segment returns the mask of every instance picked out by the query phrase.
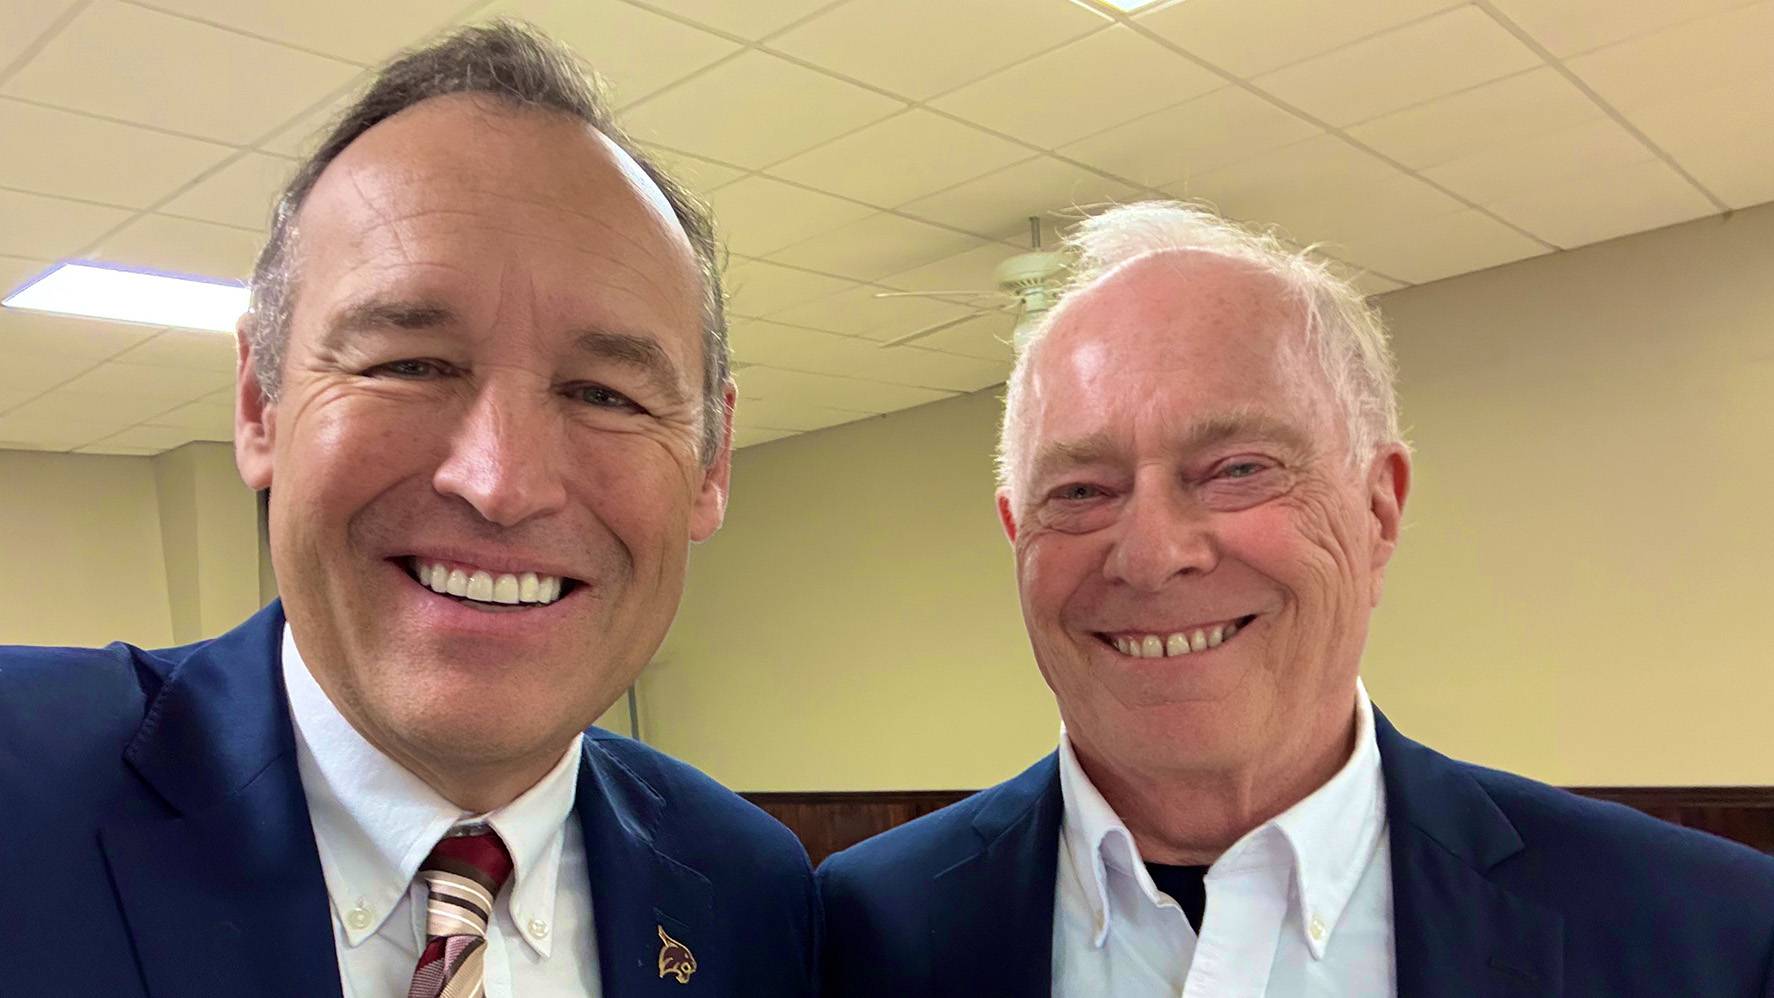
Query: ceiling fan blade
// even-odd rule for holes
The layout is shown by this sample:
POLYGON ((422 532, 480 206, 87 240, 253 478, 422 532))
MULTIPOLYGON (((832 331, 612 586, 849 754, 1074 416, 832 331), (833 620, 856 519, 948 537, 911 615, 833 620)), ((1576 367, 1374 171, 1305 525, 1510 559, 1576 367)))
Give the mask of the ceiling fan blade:
POLYGON ((874 293, 872 297, 878 299, 908 297, 995 297, 1003 293, 995 290, 985 290, 975 289, 971 290, 891 291, 874 293))
POLYGON ((964 316, 943 321, 920 329, 908 334, 877 344, 882 348, 894 347, 909 343, 944 330, 981 317, 990 313, 982 311, 970 313, 964 316))

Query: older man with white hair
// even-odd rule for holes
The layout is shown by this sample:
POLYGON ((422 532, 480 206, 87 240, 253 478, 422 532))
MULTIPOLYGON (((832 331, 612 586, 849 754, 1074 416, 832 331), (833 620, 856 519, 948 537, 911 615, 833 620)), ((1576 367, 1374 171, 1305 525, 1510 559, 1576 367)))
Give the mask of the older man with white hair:
POLYGON ((819 871, 828 924, 823 968, 831 996, 1009 996, 1774 995, 1774 860, 1751 850, 1512 776, 1450 760, 1402 736, 1370 702, 1358 674, 1367 629, 1398 539, 1413 466, 1398 425, 1392 360, 1377 313, 1320 259, 1188 204, 1146 203, 1111 209, 1078 228, 1076 280, 1019 358, 1006 393, 997 499, 1036 659, 1064 720, 1058 750, 1016 778, 833 857, 819 871))

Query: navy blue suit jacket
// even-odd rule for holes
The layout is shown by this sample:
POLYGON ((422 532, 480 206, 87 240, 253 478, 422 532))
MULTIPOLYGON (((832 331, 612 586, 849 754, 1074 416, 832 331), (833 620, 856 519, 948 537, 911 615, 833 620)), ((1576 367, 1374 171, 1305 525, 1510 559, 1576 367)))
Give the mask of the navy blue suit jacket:
MULTIPOLYGON (((1522 778, 1450 760, 1406 738, 1376 714, 1389 818, 1398 991, 1400 998, 1506 996, 1655 996, 1659 998, 1774 998, 1774 859, 1717 838, 1669 825, 1620 806, 1584 799, 1522 778)), ((1062 804, 1056 757, 1050 756, 1011 780, 830 857, 818 871, 826 914, 824 975, 829 998, 927 996, 1040 998, 1050 994, 1054 894, 1062 804)))
MULTIPOLYGON (((318 998, 340 995, 332 920, 296 759, 293 733, 280 673, 281 605, 276 603, 216 640, 168 650, 0 648, 0 993, 12 997, 207 998, 250 995, 318 998)), ((818 902, 805 852, 787 829, 707 777, 634 741, 592 728, 584 742, 575 808, 587 853, 603 993, 607 996, 808 996, 816 989, 818 902), (698 964, 687 985, 659 974, 660 927, 691 950, 698 964)))

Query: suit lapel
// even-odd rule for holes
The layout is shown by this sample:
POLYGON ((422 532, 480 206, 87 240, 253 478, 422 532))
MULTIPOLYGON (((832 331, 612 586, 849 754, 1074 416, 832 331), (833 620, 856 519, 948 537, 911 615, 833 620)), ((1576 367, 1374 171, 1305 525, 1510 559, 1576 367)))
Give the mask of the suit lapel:
POLYGON ((1393 887, 1398 993, 1409 998, 1424 996, 1519 998, 1562 994, 1562 917, 1508 891, 1491 880, 1488 872, 1525 848, 1517 830, 1477 781, 1448 759, 1402 736, 1376 709, 1375 720, 1387 796, 1393 887))
POLYGON ((962 997, 1047 995, 1051 990, 1053 918, 1060 821, 1063 808, 1056 756, 1051 755, 993 792, 973 819, 973 830, 978 836, 978 849, 934 878, 931 941, 934 974, 930 994, 962 997))
POLYGON ((278 669, 282 622, 281 605, 275 602, 240 627, 193 652, 168 675, 124 757, 168 807, 157 814, 120 816, 101 829, 100 838, 150 995, 165 998, 202 994, 320 996, 340 994, 328 899, 295 759, 293 734, 278 669))
POLYGON ((717 920, 711 884, 703 875, 668 856, 660 832, 660 817, 667 804, 647 783, 589 737, 584 743, 576 804, 585 842, 603 994, 624 996, 738 994, 732 975, 737 963, 720 948, 726 936, 717 920))

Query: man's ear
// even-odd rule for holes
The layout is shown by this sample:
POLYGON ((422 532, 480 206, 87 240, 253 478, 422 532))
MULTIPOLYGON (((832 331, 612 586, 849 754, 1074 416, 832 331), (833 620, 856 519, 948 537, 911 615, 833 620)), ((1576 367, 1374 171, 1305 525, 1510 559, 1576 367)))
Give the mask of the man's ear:
POLYGON ((733 419, 736 402, 736 386, 730 379, 723 388, 722 423, 719 448, 714 461, 705 467, 699 492, 693 503, 690 536, 693 541, 700 542, 712 537, 723 523, 729 495, 733 433, 733 419))
POLYGON ((1000 487, 996 493, 996 504, 1001 525, 1010 543, 1014 545, 1017 535, 1018 529, 1009 494, 1007 489, 1000 487))
POLYGON ((1412 467, 1408 449, 1401 444, 1395 443, 1381 449, 1369 469, 1368 492, 1369 511, 1375 526, 1371 564, 1373 576, 1373 605, 1378 605, 1383 587, 1385 569, 1396 549, 1402 527, 1402 517, 1412 481, 1412 467))
POLYGON ((237 326, 237 366, 234 437, 237 468, 245 484, 254 491, 262 491, 271 487, 274 449, 273 406, 267 402, 259 379, 254 369, 252 347, 247 328, 248 318, 244 315, 237 326))

